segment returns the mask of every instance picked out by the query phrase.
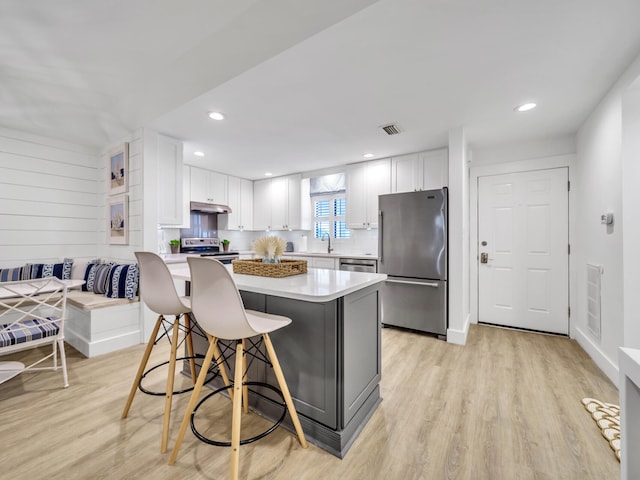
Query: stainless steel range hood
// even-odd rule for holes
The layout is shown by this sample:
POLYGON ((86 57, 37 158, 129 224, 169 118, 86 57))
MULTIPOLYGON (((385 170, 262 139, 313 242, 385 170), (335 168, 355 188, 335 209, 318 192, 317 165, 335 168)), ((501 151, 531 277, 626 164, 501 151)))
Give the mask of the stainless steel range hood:
POLYGON ((222 214, 231 213, 232 209, 226 205, 216 204, 212 204, 200 202, 190 202, 190 208, 191 212, 217 213, 222 214))

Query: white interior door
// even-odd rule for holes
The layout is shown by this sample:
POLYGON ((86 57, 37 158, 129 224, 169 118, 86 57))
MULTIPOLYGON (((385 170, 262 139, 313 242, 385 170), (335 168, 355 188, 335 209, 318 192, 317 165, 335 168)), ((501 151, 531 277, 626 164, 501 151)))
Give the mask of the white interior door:
POLYGON ((558 168, 546 170, 480 177, 478 187, 478 253, 479 322, 563 334, 568 334, 568 307, 569 303, 568 280, 568 168, 558 168))

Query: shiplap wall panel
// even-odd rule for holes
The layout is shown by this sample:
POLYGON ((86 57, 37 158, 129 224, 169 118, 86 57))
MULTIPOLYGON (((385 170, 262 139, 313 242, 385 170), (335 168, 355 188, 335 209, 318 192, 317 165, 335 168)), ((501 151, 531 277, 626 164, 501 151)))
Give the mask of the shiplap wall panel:
POLYGON ((125 245, 111 245, 107 243, 107 215, 109 175, 109 153, 118 143, 105 146, 101 153, 91 151, 81 146, 22 132, 16 132, 0 128, 0 267, 21 265, 28 262, 51 262, 67 257, 105 257, 122 261, 135 260, 134 253, 143 247, 143 130, 138 130, 121 141, 129 143, 129 178, 127 195, 129 207, 129 243, 125 245))
POLYGON ((93 181, 95 180, 96 170, 95 166, 91 167, 69 163, 63 163, 47 159, 22 155, 17 155, 12 153, 4 152, 0 156, 0 167, 9 170, 33 172, 38 172, 63 177, 75 178, 93 181))
POLYGON ((1 266, 6 267, 22 266, 26 263, 35 263, 56 262, 66 257, 77 258, 92 258, 96 257, 96 248, 95 244, 90 245, 85 244, 81 245, 49 245, 45 246, 37 245, 2 245, 2 256, 3 260, 1 266), (70 248, 74 254, 69 254, 70 248))
POLYGON ((25 133, 0 129, 0 266, 15 266, 30 262, 56 261, 66 257, 93 257, 98 253, 98 204, 102 202, 104 191, 98 175, 102 160, 98 154, 84 147, 25 133))
POLYGON ((96 233, 97 229, 97 219, 74 218, 52 217, 37 215, 32 216, 22 215, 21 216, 0 214, 0 221, 3 231, 14 231, 16 230, 37 232, 43 229, 55 231, 88 232, 96 233))
POLYGON ((12 132, 0 130, 0 152, 12 155, 19 155, 28 158, 38 158, 51 161, 63 165, 67 164, 87 167, 92 169, 96 169, 96 154, 91 152, 83 147, 65 143, 56 140, 33 137, 29 140, 23 132, 12 132))
POLYGON ((46 196, 42 195, 40 199, 28 200, 0 199, 0 213, 8 215, 25 216, 40 216, 64 218, 75 218, 87 220, 95 219, 96 211, 95 206, 87 205, 76 205, 71 203, 51 202, 46 201, 46 196))
POLYGON ((25 235, 23 231, 3 231, 3 239, 7 244, 18 245, 38 245, 42 246, 53 245, 69 245, 96 244, 96 232, 80 232, 70 231, 48 230, 43 229, 35 234, 25 235))
MULTIPOLYGON (((0 168, 2 175, 0 178, 0 183, 3 187, 9 185, 14 185, 20 187, 33 187, 46 190, 55 199, 58 192, 66 191, 73 192, 77 191, 87 193, 95 193, 96 186, 96 182, 83 179, 58 176, 44 173, 27 171, 19 171, 11 169, 4 169, 0 168)), ((4 195, 1 190, 0 195, 4 195)))
POLYGON ((29 186, 13 184, 3 184, 0 197, 15 200, 28 201, 40 197, 44 199, 49 198, 55 198, 57 203, 63 203, 81 205, 96 206, 97 196, 95 192, 87 192, 58 188, 29 186))

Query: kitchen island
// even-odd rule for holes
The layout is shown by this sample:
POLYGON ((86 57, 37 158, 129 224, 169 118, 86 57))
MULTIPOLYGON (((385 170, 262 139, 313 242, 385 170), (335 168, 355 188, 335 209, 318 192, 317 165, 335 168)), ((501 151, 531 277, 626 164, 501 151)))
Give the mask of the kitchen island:
MULTIPOLYGON (((308 441, 339 457, 343 457, 381 401, 379 383, 381 375, 380 308, 380 291, 387 276, 382 274, 316 269, 309 269, 309 273, 280 278, 233 274, 231 264, 229 269, 240 291, 246 308, 286 316, 292 319, 292 324, 270 334, 308 441)), ((281 410, 277 403, 257 395, 250 395, 250 404, 253 409, 270 418, 277 418, 281 410)), ((249 372, 249 380, 277 385, 271 367, 254 361, 249 372)), ((189 281, 190 277, 188 268, 174 268, 171 273, 175 279, 189 281)), ((205 353, 207 343, 194 341, 196 353, 205 353)), ((260 393, 279 401, 268 389, 262 389, 260 393)), ((292 430, 288 416, 285 425, 292 430)))

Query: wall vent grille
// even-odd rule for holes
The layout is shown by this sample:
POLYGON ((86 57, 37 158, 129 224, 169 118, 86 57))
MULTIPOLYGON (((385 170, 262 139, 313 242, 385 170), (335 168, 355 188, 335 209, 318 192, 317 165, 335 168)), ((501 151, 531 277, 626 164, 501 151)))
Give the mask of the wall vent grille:
POLYGON ((601 335, 601 274, 602 270, 600 265, 587 264, 587 297, 588 307, 587 311, 588 315, 588 328, 592 335, 600 341, 601 335))

